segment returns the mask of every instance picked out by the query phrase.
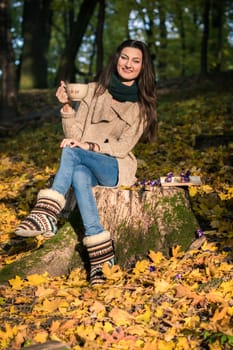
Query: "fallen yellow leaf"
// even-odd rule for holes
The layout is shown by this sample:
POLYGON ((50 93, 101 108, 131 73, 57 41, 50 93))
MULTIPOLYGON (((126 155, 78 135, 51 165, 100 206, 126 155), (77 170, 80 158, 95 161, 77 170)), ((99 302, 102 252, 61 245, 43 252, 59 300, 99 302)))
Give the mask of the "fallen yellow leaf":
POLYGON ((14 279, 10 279, 9 282, 9 283, 12 287, 13 289, 17 290, 21 290, 23 287, 24 281, 17 275, 14 279))
POLYGON ((48 337, 48 333, 45 331, 41 331, 39 332, 35 335, 33 340, 37 343, 45 343, 47 341, 48 337))
POLYGON ((150 249, 149 256, 150 258, 155 265, 159 264, 164 258, 163 254, 160 252, 155 252, 151 250, 150 249))
POLYGON ((111 317, 116 324, 117 325, 126 325, 130 323, 130 321, 133 317, 126 311, 116 307, 115 307, 110 311, 109 316, 110 317, 111 317))
POLYGON ((38 286, 44 283, 48 280, 48 274, 47 272, 42 275, 36 274, 35 274, 27 276, 27 279, 30 285, 33 286, 38 286))

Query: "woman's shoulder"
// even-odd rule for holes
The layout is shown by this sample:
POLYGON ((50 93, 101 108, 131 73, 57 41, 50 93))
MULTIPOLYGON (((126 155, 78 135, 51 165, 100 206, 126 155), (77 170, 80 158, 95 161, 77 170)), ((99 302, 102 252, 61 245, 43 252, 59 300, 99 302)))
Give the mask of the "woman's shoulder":
POLYGON ((88 93, 93 93, 93 95, 96 89, 97 85, 97 83, 96 82, 89 82, 88 85, 88 93))

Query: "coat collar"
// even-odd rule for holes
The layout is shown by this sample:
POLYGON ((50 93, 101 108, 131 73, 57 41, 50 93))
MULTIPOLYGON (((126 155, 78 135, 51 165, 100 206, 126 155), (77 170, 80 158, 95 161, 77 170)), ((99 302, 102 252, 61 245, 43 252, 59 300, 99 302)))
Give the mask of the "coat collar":
POLYGON ((89 95, 89 91, 85 99, 87 104, 91 103, 90 104, 89 113, 93 114, 91 119, 93 123, 97 123, 102 121, 106 121, 110 122, 115 116, 115 112, 122 120, 124 120, 127 124, 132 125, 139 113, 139 108, 138 103, 128 102, 120 102, 112 103, 112 97, 110 93, 106 90, 102 95, 96 98, 92 99, 93 93, 91 90, 90 92, 92 96, 89 95))

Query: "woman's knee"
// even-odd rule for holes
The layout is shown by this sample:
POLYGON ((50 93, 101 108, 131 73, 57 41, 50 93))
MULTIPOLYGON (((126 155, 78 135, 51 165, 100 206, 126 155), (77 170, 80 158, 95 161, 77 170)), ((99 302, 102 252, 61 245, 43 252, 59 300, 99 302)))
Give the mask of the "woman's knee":
POLYGON ((73 174, 72 182, 74 186, 86 186, 84 185, 92 186, 92 176, 91 172, 86 166, 82 165, 77 165, 79 166, 76 166, 74 171, 73 174))
POLYGON ((74 149, 70 147, 63 147, 62 150, 62 156, 69 155, 73 155, 74 153, 74 149))
POLYGON ((78 164, 82 161, 81 160, 79 152, 79 148, 64 147, 62 150, 61 159, 63 161, 67 162, 71 161, 76 163, 74 164, 78 164))

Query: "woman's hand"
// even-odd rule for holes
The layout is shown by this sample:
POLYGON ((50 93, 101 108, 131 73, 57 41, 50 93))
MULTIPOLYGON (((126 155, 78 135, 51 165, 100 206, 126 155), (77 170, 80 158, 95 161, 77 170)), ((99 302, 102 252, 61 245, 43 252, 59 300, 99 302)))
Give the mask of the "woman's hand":
POLYGON ((73 139, 64 138, 66 139, 63 139, 60 145, 61 148, 68 147, 72 148, 77 147, 81 148, 85 150, 91 150, 89 151, 99 152, 100 150, 100 148, 98 144, 90 142, 85 142, 83 143, 73 139))
POLYGON ((64 81, 61 81, 59 86, 56 92, 56 96, 59 102, 63 104, 63 111, 68 113, 73 111, 73 109, 71 105, 71 101, 70 101, 67 93, 66 86, 64 81))
POLYGON ((67 146, 72 148, 77 147, 81 148, 85 150, 89 150, 89 146, 88 143, 82 143, 76 140, 72 139, 64 138, 66 139, 63 139, 60 145, 61 148, 67 147, 67 146))

